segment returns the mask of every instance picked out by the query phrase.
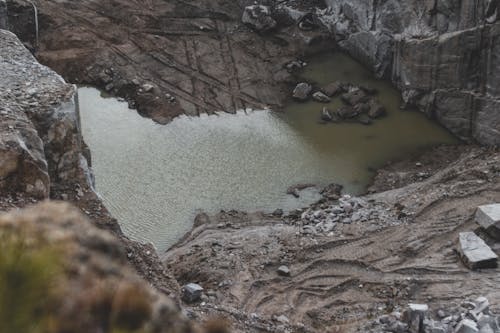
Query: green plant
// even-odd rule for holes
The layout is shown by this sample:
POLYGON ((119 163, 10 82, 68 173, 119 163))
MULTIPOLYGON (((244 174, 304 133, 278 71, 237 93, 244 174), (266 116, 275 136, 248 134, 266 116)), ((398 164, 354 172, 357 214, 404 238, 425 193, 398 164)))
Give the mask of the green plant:
POLYGON ((52 306, 53 298, 54 283, 60 271, 60 262, 58 252, 54 247, 44 244, 40 240, 29 238, 21 233, 8 230, 0 231, 0 332, 44 333, 49 332, 50 316, 49 310, 52 306))

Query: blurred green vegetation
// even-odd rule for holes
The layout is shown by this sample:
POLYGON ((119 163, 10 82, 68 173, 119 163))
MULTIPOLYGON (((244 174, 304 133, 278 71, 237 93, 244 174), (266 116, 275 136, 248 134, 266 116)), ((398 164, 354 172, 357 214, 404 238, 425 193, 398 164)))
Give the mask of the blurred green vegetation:
POLYGON ((43 245, 40 240, 30 239, 17 232, 9 231, 0 231, 0 332, 33 333, 44 333, 50 331, 51 321, 50 309, 55 305, 54 288, 57 278, 60 273, 60 260, 57 249, 48 245, 43 245))

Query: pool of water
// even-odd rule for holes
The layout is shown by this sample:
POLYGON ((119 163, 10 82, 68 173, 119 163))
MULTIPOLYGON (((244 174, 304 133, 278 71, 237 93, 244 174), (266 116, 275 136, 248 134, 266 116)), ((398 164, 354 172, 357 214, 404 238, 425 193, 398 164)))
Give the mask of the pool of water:
POLYGON ((304 191, 299 200, 285 193, 289 186, 302 183, 312 183, 323 185, 334 182, 343 184, 347 192, 358 193, 363 191, 373 175, 373 169, 392 159, 400 157, 431 145, 456 142, 447 132, 418 113, 399 111, 399 93, 388 84, 373 79, 363 67, 342 54, 329 54, 314 58, 301 75, 320 84, 340 80, 374 86, 380 91, 379 97, 389 111, 389 116, 369 126, 357 124, 334 124, 322 125, 318 121, 322 105, 315 103, 291 103, 283 114, 269 111, 241 111, 234 115, 224 113, 193 118, 182 116, 167 125, 159 125, 129 109, 126 103, 104 96, 95 88, 79 87, 79 96, 83 135, 91 150, 97 189, 110 211, 119 221, 125 233, 134 239, 152 243, 161 251, 165 250, 191 228, 194 217, 201 211, 212 213, 224 209, 255 210, 271 211, 277 208, 288 210, 304 206, 318 199, 318 193, 313 190, 304 191))

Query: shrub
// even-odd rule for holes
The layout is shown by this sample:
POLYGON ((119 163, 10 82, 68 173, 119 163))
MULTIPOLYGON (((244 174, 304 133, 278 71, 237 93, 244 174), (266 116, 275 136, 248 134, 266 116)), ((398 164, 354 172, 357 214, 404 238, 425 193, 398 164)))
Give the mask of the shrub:
POLYGON ((50 331, 50 309, 54 301, 54 284, 60 272, 60 264, 58 252, 54 247, 41 244, 39 240, 29 239, 18 232, 8 231, 0 231, 0 332, 46 333, 50 331))

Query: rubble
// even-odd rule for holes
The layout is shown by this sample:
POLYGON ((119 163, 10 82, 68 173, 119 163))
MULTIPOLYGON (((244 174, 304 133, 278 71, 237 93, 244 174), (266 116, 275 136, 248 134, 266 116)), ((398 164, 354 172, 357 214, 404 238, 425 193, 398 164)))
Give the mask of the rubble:
POLYGON ((342 195, 335 204, 328 205, 323 208, 316 207, 312 207, 304 211, 301 216, 303 226, 301 232, 307 234, 328 234, 336 229, 339 223, 345 224, 358 223, 376 223, 378 227, 401 224, 402 222, 396 215, 389 210, 381 203, 371 203, 361 198, 355 197, 348 195, 342 195))
POLYGON ((389 315, 382 315, 375 320, 361 328, 358 332, 368 333, 377 332, 408 333, 480 333, 492 332, 496 333, 500 332, 499 317, 492 313, 488 306, 490 301, 485 297, 479 297, 473 301, 468 301, 464 302, 458 306, 451 304, 446 304, 446 311, 440 309, 436 311, 430 311, 428 304, 408 304, 401 317, 398 311, 395 311, 389 315), (470 309, 469 305, 474 308, 470 309))

